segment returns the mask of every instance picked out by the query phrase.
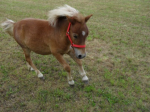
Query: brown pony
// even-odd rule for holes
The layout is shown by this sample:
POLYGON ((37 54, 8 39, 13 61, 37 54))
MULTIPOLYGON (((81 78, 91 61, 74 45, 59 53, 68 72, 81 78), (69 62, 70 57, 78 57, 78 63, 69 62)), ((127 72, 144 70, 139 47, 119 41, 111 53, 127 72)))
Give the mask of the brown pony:
POLYGON ((46 55, 52 54, 62 65, 67 72, 68 74, 68 81, 69 85, 74 85, 74 81, 71 75, 71 72, 70 67, 64 59, 62 55, 67 54, 77 63, 79 67, 79 72, 82 77, 83 82, 84 81, 88 81, 88 78, 84 70, 80 59, 84 58, 86 56, 85 47, 85 41, 89 31, 88 30, 86 23, 88 20, 92 15, 85 17, 82 15, 75 9, 67 5, 64 6, 50 11, 49 10, 48 21, 44 20, 29 18, 21 20, 22 21, 15 22, 9 19, 1 24, 4 30, 12 36, 21 47, 23 49, 27 63, 28 69, 31 70, 35 70, 35 71, 39 78, 40 78, 44 79, 43 75, 35 66, 32 61, 30 56, 30 52, 32 51, 39 54, 46 55))

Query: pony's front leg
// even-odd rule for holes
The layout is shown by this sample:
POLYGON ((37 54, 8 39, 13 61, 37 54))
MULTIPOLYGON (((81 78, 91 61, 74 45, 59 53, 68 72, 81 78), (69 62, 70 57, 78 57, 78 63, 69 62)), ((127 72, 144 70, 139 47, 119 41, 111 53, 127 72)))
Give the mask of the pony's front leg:
POLYGON ((79 70, 79 72, 82 77, 82 81, 84 82, 88 82, 89 79, 88 78, 86 75, 85 71, 82 65, 81 59, 76 58, 75 54, 72 48, 71 51, 67 54, 78 64, 79 70))
POLYGON ((74 81, 71 76, 71 71, 70 67, 66 61, 64 59, 62 55, 57 53, 58 54, 53 54, 55 57, 60 63, 61 65, 62 63, 63 68, 67 71, 68 75, 67 79, 68 77, 68 80, 69 85, 74 85, 74 81))
MULTIPOLYGON (((88 78, 86 75, 86 74, 82 65, 82 63, 79 67, 79 72, 82 77, 82 81, 84 82, 88 82, 89 79, 88 78)), ((77 59, 80 61, 82 60, 77 59)))

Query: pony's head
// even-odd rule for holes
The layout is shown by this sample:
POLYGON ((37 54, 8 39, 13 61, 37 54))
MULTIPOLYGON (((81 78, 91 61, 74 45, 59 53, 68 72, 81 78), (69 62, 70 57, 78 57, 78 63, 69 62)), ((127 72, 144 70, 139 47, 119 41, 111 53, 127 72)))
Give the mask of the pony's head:
POLYGON ((80 14, 77 15, 73 17, 67 17, 69 22, 71 23, 70 31, 70 35, 71 39, 74 44, 80 46, 78 47, 71 46, 74 48, 74 49, 76 57, 80 59, 84 58, 86 55, 85 47, 79 47, 82 45, 82 46, 85 45, 85 41, 89 33, 88 27, 87 27, 86 23, 92 15, 87 16, 85 17, 80 14))
MULTIPOLYGON (((85 45, 85 41, 89 33, 89 31, 87 27, 86 23, 92 15, 87 16, 85 17, 79 13, 79 11, 75 9, 74 8, 67 5, 66 5, 62 7, 59 7, 56 9, 49 11, 49 19, 48 17, 49 22, 53 27, 57 26, 57 23, 60 17, 66 17, 69 23, 71 23, 70 29, 69 30, 69 34, 72 42, 75 44, 80 46, 85 45)), ((85 47, 74 47, 73 45, 73 48, 75 52, 76 57, 80 59, 84 58, 86 55, 85 47)))

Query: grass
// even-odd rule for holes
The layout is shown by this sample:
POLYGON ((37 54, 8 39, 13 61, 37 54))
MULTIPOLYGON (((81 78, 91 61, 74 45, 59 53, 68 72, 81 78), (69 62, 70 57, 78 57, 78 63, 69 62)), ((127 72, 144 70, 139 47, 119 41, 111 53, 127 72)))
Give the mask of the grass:
POLYGON ((86 43, 88 55, 83 61, 84 67, 90 80, 89 85, 85 85, 81 80, 75 62, 65 55, 64 57, 71 66, 72 71, 72 75, 75 81, 75 87, 73 88, 69 87, 67 83, 66 73, 56 59, 52 56, 44 56, 32 53, 32 59, 39 70, 44 74, 45 78, 44 82, 38 79, 35 72, 29 72, 27 69, 23 52, 20 47, 13 38, 3 32, 0 27, 0 112, 19 112, 23 111, 36 112, 106 112, 150 112, 150 57, 149 59, 150 52, 150 13, 150 4, 149 0, 96 0, 92 1, 86 0, 54 0, 56 1, 48 0, 43 1, 41 0, 0 0, 0 24, 7 18, 17 21, 29 17, 44 19, 47 19, 47 12, 56 7, 65 4, 71 5, 85 15, 93 14, 93 16, 87 23, 90 33, 86 43))

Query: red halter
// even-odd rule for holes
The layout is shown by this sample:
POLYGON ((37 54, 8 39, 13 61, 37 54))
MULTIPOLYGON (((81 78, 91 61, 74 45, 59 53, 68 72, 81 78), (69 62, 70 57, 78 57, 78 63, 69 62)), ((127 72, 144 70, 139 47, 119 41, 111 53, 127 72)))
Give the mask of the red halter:
POLYGON ((86 45, 77 45, 73 43, 69 34, 69 30, 70 30, 71 23, 69 23, 66 34, 68 38, 70 41, 72 47, 83 48, 85 48, 86 45))

